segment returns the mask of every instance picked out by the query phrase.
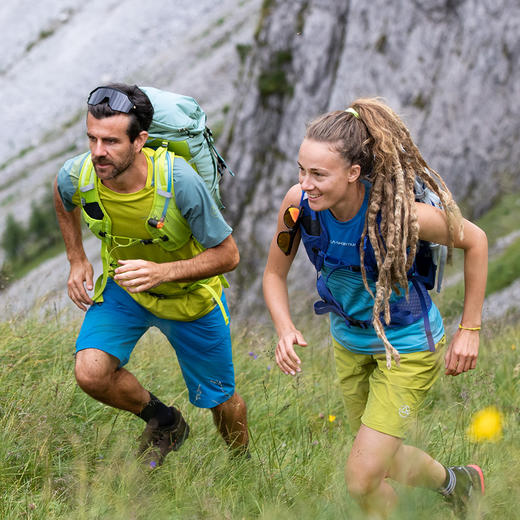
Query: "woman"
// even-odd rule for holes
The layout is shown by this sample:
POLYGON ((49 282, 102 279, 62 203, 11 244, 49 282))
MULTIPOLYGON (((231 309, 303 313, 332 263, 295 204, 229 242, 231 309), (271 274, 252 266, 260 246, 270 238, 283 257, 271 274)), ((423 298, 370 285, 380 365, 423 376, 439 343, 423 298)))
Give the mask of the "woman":
POLYGON ((359 99, 344 111, 335 111, 319 117, 308 126, 298 157, 299 183, 289 189, 280 207, 277 231, 271 245, 264 277, 264 296, 279 337, 276 352, 276 362, 284 373, 294 375, 302 369, 294 346, 307 346, 306 340, 291 320, 287 287, 287 276, 301 239, 319 274, 318 289, 324 301, 314 305, 317 313, 331 311, 330 318, 337 370, 351 427, 356 436, 346 464, 345 475, 348 490, 364 511, 374 518, 386 518, 398 499, 387 479, 437 490, 448 498, 459 511, 467 508, 469 497, 484 493, 483 470, 474 465, 447 468, 419 449, 403 443, 407 428, 437 377, 444 357, 446 374, 457 375, 475 368, 479 345, 479 334, 487 271, 487 240, 483 231, 463 218, 444 182, 425 162, 402 121, 390 108, 377 99, 359 99), (464 249, 465 299, 460 325, 445 354, 445 338, 442 320, 425 287, 432 288, 422 275, 420 263, 431 271, 428 242, 464 249), (444 210, 416 201, 417 186, 427 188, 438 196, 444 210))

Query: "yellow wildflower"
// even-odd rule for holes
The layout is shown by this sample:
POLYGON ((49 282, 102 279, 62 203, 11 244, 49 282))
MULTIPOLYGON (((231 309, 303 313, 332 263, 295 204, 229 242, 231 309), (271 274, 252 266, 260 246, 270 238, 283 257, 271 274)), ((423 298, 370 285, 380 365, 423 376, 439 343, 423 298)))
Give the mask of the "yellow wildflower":
POLYGON ((336 418, 336 416, 334 415, 329 415, 328 419, 330 423, 331 422, 334 422, 336 418))
POLYGON ((485 441, 496 442, 502 437, 503 417, 499 410, 495 406, 490 406, 479 411, 474 414, 470 425, 467 431, 469 437, 472 442, 481 442, 485 441))

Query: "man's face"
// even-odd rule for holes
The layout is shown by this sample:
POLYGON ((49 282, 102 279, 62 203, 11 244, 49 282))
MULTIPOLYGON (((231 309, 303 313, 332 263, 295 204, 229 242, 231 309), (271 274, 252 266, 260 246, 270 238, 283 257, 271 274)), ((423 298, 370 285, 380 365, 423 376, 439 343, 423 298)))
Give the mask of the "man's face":
POLYGON ((122 174, 133 164, 136 154, 135 143, 130 142, 127 132, 129 121, 129 116, 122 114, 100 119, 97 119, 88 112, 87 119, 87 132, 93 165, 97 176, 102 180, 109 180, 114 179, 122 174))

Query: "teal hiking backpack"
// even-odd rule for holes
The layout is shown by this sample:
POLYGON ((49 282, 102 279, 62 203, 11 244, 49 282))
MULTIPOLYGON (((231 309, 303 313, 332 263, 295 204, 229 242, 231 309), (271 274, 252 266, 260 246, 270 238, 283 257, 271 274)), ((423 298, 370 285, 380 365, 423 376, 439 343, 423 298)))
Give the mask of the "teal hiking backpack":
POLYGON ((194 98, 150 87, 139 87, 148 96, 154 108, 154 115, 149 131, 149 138, 145 146, 157 149, 163 145, 170 151, 184 158, 195 170, 204 181, 219 208, 223 208, 219 187, 220 180, 226 170, 233 176, 235 175, 228 167, 224 160, 215 148, 212 132, 206 125, 207 116, 194 98))

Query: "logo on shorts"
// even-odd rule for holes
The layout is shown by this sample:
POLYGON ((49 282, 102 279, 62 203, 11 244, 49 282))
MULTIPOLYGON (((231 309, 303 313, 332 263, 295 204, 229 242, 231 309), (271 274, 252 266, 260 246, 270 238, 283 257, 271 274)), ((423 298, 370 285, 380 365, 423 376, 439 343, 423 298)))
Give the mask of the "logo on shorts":
POLYGON ((400 416, 400 417, 405 418, 409 417, 411 413, 411 409, 410 406, 406 405, 404 405, 399 408, 398 412, 400 416))

